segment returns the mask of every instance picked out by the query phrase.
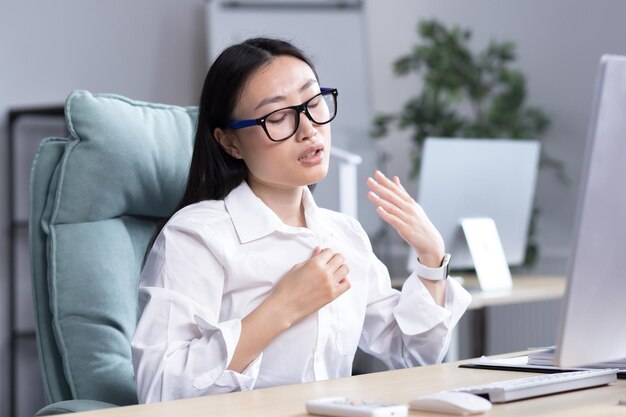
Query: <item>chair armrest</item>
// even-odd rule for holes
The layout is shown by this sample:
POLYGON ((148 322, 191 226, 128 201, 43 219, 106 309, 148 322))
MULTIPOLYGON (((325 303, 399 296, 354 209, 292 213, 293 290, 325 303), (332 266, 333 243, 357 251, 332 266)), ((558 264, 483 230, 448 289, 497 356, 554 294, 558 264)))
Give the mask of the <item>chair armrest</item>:
POLYGON ((51 404, 43 408, 36 413, 35 417, 43 416, 54 415, 78 412, 102 409, 115 407, 119 407, 117 405, 105 402, 93 400, 68 400, 51 404))

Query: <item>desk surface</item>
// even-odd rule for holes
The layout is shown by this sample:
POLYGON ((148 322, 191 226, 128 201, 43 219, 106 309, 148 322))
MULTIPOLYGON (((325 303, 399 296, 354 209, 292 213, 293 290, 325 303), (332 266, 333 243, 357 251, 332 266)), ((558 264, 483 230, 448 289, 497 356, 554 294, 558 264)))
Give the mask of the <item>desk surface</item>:
MULTIPOLYGON (((515 276, 513 279, 513 288, 509 290, 489 291, 484 292, 479 290, 470 291, 473 298, 469 309, 476 309, 496 305, 541 301, 561 298, 564 294, 566 285, 566 278, 562 276, 515 276)), ((478 288, 478 280, 474 277, 464 279, 464 283, 470 288, 478 288)))
MULTIPOLYGON (((513 288, 509 290, 485 291, 480 291, 478 281, 475 275, 464 277, 464 284, 469 290, 472 295, 472 301, 468 309, 478 309, 491 306, 527 302, 541 301, 561 298, 564 294, 566 285, 566 278, 562 276, 529 276, 517 275, 513 277, 513 288)), ((392 278, 392 285, 396 288, 400 288, 406 278, 392 278)))
MULTIPOLYGON (((84 416, 118 417, 168 417, 172 416, 191 417, 225 416, 232 417, 307 417, 304 406, 308 399, 330 396, 338 396, 398 403, 407 403, 417 396, 442 390, 534 375, 520 372, 515 372, 459 368, 457 362, 446 364, 370 374, 319 382, 286 386, 161 403, 117 408, 85 413, 84 416)), ((619 380, 613 385, 547 396, 504 404, 495 404, 485 417, 510 416, 626 416, 626 406, 617 405, 619 400, 626 397, 626 380, 619 380)), ((443 416, 438 414, 410 411, 410 416, 443 416)))

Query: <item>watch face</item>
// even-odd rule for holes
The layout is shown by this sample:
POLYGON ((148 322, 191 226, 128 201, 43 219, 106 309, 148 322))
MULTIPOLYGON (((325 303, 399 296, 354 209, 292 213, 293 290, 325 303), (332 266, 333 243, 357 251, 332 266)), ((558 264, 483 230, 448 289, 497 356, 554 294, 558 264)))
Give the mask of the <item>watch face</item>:
POLYGON ((442 264, 444 274, 443 279, 446 279, 449 275, 450 264, 451 256, 450 254, 446 254, 444 257, 442 264))

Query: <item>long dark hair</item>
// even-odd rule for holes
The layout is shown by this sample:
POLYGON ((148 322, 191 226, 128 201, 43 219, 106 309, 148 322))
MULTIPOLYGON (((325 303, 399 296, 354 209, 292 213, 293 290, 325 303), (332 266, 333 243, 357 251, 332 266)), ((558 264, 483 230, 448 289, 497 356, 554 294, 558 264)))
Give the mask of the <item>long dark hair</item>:
POLYGON ((282 40, 265 38, 253 38, 229 47, 222 52, 208 71, 204 84, 201 97, 193 153, 186 188, 177 210, 194 203, 205 200, 223 199, 247 178, 248 170, 243 160, 232 157, 220 146, 213 134, 216 128, 226 129, 246 81, 256 71, 278 56, 290 55, 307 63, 317 75, 312 64, 302 51, 290 43, 282 40))
MULTIPOLYGON (((301 50, 290 43, 283 40, 267 38, 252 38, 231 46, 223 51, 211 66, 205 79, 200 100, 193 153, 184 193, 174 213, 187 206, 205 200, 222 200, 235 188, 248 178, 248 170, 243 160, 234 158, 223 149, 214 137, 215 128, 226 129, 232 113, 242 92, 243 87, 251 75, 278 56, 292 56, 306 63, 318 78, 314 66, 301 50)), ((159 225, 148 246, 144 262, 158 234, 169 219, 168 217, 159 225)))

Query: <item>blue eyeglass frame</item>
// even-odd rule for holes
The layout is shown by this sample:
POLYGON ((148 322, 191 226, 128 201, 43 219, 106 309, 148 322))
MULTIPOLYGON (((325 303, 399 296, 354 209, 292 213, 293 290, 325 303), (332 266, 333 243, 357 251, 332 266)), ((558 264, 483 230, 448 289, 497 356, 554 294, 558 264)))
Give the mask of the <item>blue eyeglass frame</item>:
POLYGON ((320 88, 320 92, 303 103, 299 105, 285 107, 273 111, 257 119, 253 119, 233 120, 228 123, 228 128, 236 130, 248 127, 260 125, 270 140, 276 142, 280 142, 288 139, 296 133, 299 127, 299 118, 296 119, 296 124, 294 132, 285 138, 276 140, 271 137, 267 129, 265 122, 269 116, 276 112, 288 109, 294 109, 299 114, 304 112, 308 119, 313 122, 321 125, 329 123, 336 117, 337 111, 337 104, 338 90, 335 88, 320 88), (333 94, 335 102, 335 113, 331 119, 323 123, 319 123, 314 120, 313 119, 308 111, 307 105, 312 100, 319 95, 329 92, 333 94))

